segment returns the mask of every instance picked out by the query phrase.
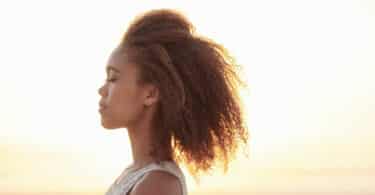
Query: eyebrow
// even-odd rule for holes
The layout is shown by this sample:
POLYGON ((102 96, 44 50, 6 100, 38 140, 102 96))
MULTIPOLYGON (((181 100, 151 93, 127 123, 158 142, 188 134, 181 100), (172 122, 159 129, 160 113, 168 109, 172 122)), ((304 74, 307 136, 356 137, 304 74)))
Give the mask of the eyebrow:
POLYGON ((120 72, 117 68, 116 68, 112 66, 107 66, 106 68, 106 72, 109 72, 111 70, 115 72, 121 73, 120 72))

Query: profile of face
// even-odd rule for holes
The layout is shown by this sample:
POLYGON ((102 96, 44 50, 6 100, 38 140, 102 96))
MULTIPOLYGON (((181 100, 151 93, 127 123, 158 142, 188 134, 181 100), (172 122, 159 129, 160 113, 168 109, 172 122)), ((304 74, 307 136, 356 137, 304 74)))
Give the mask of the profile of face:
POLYGON ((128 62, 124 54, 115 49, 111 54, 106 67, 107 79, 103 86, 100 87, 98 91, 101 97, 99 104, 100 108, 99 110, 101 117, 101 124, 105 129, 127 128, 130 126, 136 125, 142 118, 149 109, 145 109, 155 104, 154 103, 158 100, 158 90, 153 85, 149 84, 140 85, 137 83, 138 71, 137 66, 133 63, 128 62))

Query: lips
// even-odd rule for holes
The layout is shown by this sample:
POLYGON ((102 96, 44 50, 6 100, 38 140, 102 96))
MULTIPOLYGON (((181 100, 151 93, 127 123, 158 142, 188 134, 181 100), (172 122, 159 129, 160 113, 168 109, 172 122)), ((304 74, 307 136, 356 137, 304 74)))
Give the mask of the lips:
POLYGON ((100 114, 103 114, 105 109, 105 107, 104 106, 100 106, 98 110, 100 114))
POLYGON ((104 103, 100 101, 99 106, 99 111, 101 114, 106 107, 104 103))

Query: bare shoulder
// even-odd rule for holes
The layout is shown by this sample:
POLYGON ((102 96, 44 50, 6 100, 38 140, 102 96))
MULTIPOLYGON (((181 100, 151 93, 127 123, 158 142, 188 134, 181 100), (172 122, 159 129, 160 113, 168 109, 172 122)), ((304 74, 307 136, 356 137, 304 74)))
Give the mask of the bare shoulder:
POLYGON ((152 171, 148 173, 147 173, 141 181, 136 184, 130 193, 130 195, 182 195, 182 190, 181 185, 178 178, 175 176, 167 172, 163 171, 152 171))

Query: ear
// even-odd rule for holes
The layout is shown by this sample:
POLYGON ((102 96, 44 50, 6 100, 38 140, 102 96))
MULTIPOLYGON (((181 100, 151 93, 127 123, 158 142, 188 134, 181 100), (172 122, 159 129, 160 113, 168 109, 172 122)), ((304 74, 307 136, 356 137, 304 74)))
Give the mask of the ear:
POLYGON ((146 106, 150 106, 158 102, 159 100, 159 90, 155 85, 149 84, 147 85, 146 85, 144 89, 145 93, 144 100, 144 105, 146 106))

